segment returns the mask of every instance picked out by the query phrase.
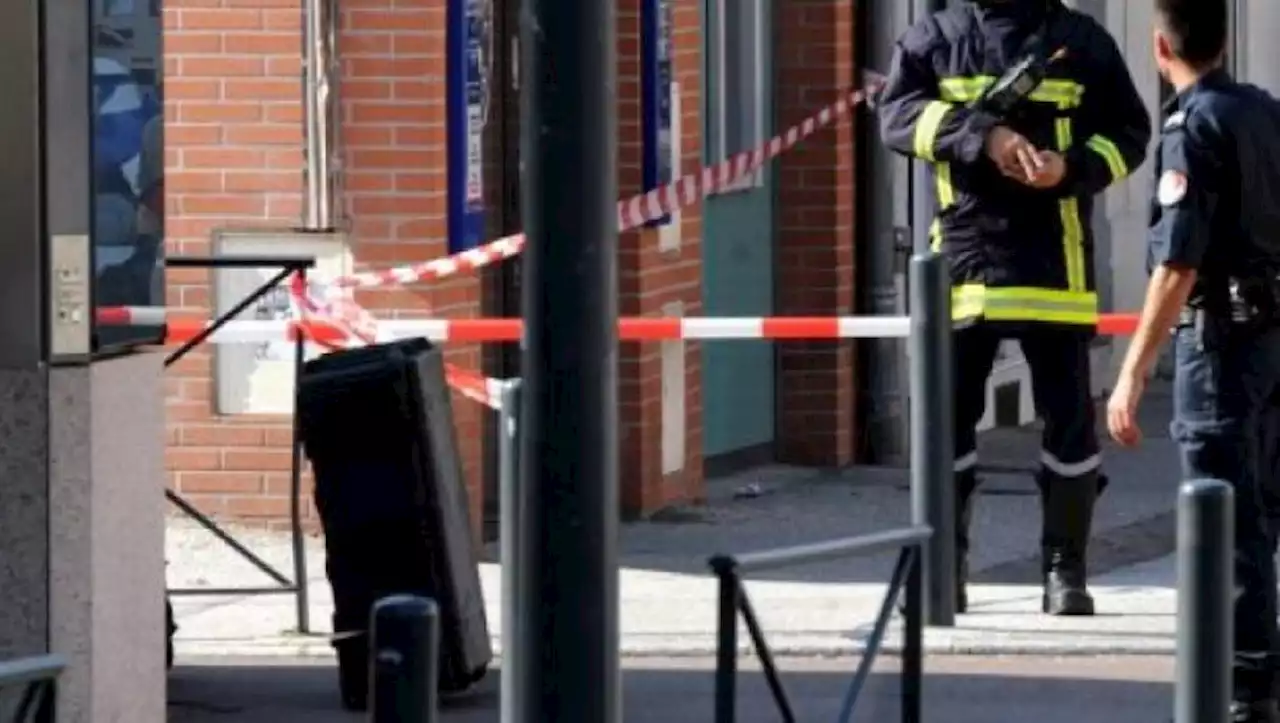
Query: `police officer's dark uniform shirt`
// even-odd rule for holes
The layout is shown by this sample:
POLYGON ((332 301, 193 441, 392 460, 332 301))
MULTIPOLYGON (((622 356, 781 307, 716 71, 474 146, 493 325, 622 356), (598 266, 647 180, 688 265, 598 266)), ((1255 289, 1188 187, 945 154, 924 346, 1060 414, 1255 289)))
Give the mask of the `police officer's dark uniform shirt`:
POLYGON ((1156 163, 1156 185, 1152 205, 1148 260, 1149 270, 1161 264, 1200 270, 1201 279, 1193 296, 1196 303, 1221 303, 1223 299, 1203 299, 1206 288, 1225 289, 1229 276, 1248 276, 1261 266, 1275 266, 1280 260, 1280 134, 1280 105, 1269 94, 1254 86, 1234 82, 1224 71, 1215 71, 1167 102, 1156 163))
POLYGON ((1275 565, 1265 500, 1279 473, 1256 455, 1276 440, 1266 440, 1266 423, 1280 394, 1280 327, 1270 322, 1244 324, 1232 318, 1231 285, 1280 274, 1280 104, 1257 87, 1236 83, 1222 71, 1210 73, 1166 104, 1155 173, 1148 247, 1148 265, 1198 270, 1190 311, 1184 313, 1174 336, 1175 375, 1173 437, 1180 445, 1184 478, 1215 478, 1236 486, 1235 580, 1240 589, 1235 601, 1235 698, 1244 701, 1271 698, 1277 649, 1275 565))
POLYGON ((1057 0, 957 4, 912 27, 901 39, 878 101, 882 139, 892 150, 930 162, 934 183, 932 242, 950 259, 953 278, 953 310, 958 322, 982 320, 1004 324, 1064 324, 1090 331, 1098 321, 1090 220, 1094 196, 1136 170, 1144 160, 1152 131, 1150 118, 1114 39, 1092 17, 1066 8, 1057 0), (1004 125, 1025 136, 1038 148, 1062 152, 1068 174, 1056 189, 1036 190, 1003 175, 985 153, 985 141, 995 125, 1004 125), (1013 117, 999 119, 976 105, 987 88, 1025 55, 1029 36, 1043 37, 1044 57, 1062 48, 1066 55, 1049 66, 1047 76, 1013 117))

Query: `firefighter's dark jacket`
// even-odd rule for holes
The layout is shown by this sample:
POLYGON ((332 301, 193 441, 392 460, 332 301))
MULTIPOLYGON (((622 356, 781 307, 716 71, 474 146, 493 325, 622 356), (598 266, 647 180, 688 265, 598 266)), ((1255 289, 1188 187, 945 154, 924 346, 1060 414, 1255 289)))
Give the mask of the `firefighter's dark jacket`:
POLYGON ((895 151, 930 162, 936 194, 931 235, 934 248, 941 248, 952 263, 953 315, 956 321, 1035 322, 1093 327, 1098 317, 1090 220, 1094 195, 1136 170, 1144 160, 1151 137, 1151 120, 1113 38, 1095 20, 1048 0, 1048 12, 1059 14, 1045 25, 1004 17, 968 1, 938 13, 911 27, 897 43, 895 57, 878 102, 883 141, 895 151), (1048 74, 1013 118, 999 119, 970 105, 1018 58, 1027 36, 1042 26, 1046 53, 1065 47, 1066 55, 1049 66, 1048 74), (1065 155, 1067 171, 1062 184, 1051 190, 1036 190, 1002 175, 984 151, 987 134, 1000 123, 1027 137, 1037 148, 1057 150, 1065 155))

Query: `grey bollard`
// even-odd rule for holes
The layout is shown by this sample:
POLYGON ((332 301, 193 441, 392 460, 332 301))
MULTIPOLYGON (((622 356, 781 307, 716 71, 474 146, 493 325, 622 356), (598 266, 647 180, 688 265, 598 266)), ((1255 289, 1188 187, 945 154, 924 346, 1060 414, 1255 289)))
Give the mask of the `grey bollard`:
POLYGON ((372 610, 370 658, 371 692, 369 723, 435 723, 438 716, 438 668, 440 615, 438 606, 430 599, 409 595, 396 595, 377 601, 372 610))
POLYGON ((1228 483, 1217 480, 1193 480, 1184 484, 1179 492, 1177 551, 1178 579, 1175 723, 1227 723, 1231 698, 1231 671, 1233 636, 1232 605, 1233 588, 1234 492, 1228 483))
POLYGON ((910 265, 910 464, 913 524, 929 526, 934 532, 926 545, 924 557, 924 619, 926 626, 954 627, 956 611, 956 559, 955 494, 953 474, 952 329, 950 306, 950 282, 947 261, 939 254, 930 252, 913 256, 910 265))
POLYGON ((502 579, 501 618, 501 646, 500 723, 514 723, 521 708, 516 658, 514 651, 519 637, 516 630, 519 618, 515 595, 519 588, 518 545, 520 526, 519 497, 517 487, 519 476, 517 427, 519 415, 520 379, 505 381, 500 393, 498 458, 499 466, 500 556, 502 579))

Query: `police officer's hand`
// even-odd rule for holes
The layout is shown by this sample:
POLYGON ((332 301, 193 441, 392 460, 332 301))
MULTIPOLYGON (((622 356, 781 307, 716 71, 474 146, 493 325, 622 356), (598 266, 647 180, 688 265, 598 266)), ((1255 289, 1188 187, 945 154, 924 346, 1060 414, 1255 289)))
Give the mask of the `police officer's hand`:
POLYGON ((1047 189, 1054 188, 1062 182, 1066 172, 1066 163, 1064 158, 1061 154, 1051 151, 1042 151, 1037 154, 1034 171, 1029 176, 1028 185, 1040 189, 1047 189))
POLYGON ((988 156, 1003 174, 1020 182, 1029 183, 1032 174, 1036 169, 1039 155, 1035 147, 1022 135, 1004 126, 994 126, 986 138, 986 152, 988 156))
POLYGON ((1142 441, 1142 433, 1137 421, 1137 410, 1145 388, 1145 380, 1139 375, 1121 372, 1107 405, 1107 424, 1110 435, 1116 442, 1125 447, 1136 447, 1142 441))

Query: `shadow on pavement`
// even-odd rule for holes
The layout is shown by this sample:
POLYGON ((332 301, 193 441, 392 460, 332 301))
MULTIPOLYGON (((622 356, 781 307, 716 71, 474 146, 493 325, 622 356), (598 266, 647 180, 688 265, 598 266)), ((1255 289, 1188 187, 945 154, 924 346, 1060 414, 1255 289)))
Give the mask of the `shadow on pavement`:
MULTIPOLYGON (((700 575, 707 573, 706 557, 716 553, 743 553, 871 533, 908 525, 911 506, 908 470, 888 467, 859 467, 820 470, 773 465, 707 481, 706 504, 663 510, 650 519, 624 525, 621 531, 622 566, 631 570, 700 575)), ((1167 388, 1156 387, 1139 415, 1148 440, 1138 450, 1123 450, 1103 439, 1104 468, 1112 483, 1098 503, 1090 563, 1094 576, 1166 555, 1174 549, 1174 511, 1180 475, 1175 447, 1167 433, 1171 405, 1167 388)), ((1039 577, 1040 500, 1033 478, 1040 454, 1041 432, 1037 424, 1028 427, 997 429, 981 435, 979 447, 984 469, 974 512, 971 568, 975 582, 1002 584, 1038 584, 1039 577)), ((759 580, 817 583, 877 583, 886 580, 894 555, 888 555, 776 570, 752 576, 759 580)), ((488 558, 495 561, 496 546, 489 546, 488 558)))
MULTIPOLYGON (((1171 662, 1165 659, 1132 658, 1116 659, 955 658, 931 658, 926 664, 924 719, 941 723, 990 723, 1012 719, 1040 723, 1133 723, 1167 720, 1172 705, 1171 662)), ((355 723, 365 716, 337 709, 336 674, 330 661, 283 661, 277 662, 207 660, 175 669, 170 678, 169 723, 355 723)), ((624 675, 624 720, 628 723, 710 723, 712 716, 712 663, 704 660, 629 660, 624 675)), ((779 661, 799 722, 834 723, 856 662, 844 659, 779 661)), ((858 723, 896 723, 899 715, 897 661, 886 661, 865 688, 852 719, 858 723)), ((498 676, 494 672, 469 696, 448 702, 441 716, 442 723, 496 723, 498 719, 498 676)), ((745 670, 740 675, 738 717, 739 723, 773 723, 781 720, 758 672, 745 670)))

